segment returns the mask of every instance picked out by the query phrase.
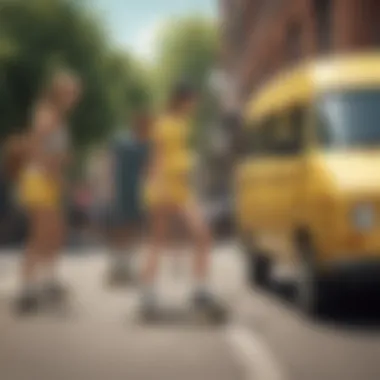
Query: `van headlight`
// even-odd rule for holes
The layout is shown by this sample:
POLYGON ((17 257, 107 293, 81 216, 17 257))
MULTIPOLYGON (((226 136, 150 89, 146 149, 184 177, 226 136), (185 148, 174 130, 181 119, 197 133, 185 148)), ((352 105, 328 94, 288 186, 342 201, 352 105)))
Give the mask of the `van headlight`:
POLYGON ((373 206, 370 204, 359 204, 354 207, 352 215, 353 221, 354 226, 359 230, 367 230, 373 227, 375 223, 375 212, 373 206))

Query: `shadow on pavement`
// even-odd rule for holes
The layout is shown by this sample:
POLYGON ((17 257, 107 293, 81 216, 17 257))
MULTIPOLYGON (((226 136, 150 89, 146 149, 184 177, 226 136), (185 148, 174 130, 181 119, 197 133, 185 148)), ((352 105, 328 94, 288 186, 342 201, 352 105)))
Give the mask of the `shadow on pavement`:
MULTIPOLYGON (((380 281, 374 282, 365 282, 359 283, 355 282, 343 282, 335 283, 331 291, 328 306, 323 314, 319 315, 318 320, 321 324, 333 325, 337 328, 350 329, 350 330, 357 329, 361 331, 366 330, 373 332, 380 332, 380 281)), ((274 281, 267 291, 271 294, 285 303, 290 307, 296 308, 295 302, 296 288, 294 282, 288 281, 274 281)))

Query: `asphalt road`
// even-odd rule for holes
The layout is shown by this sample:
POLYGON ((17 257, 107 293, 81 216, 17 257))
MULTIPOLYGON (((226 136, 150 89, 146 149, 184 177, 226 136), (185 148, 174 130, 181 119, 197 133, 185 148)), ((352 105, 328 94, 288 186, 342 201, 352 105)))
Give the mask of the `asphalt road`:
MULTIPOLYGON (((216 248, 213 258, 214 262, 211 283, 215 290, 231 308, 231 322, 221 327, 204 327, 189 324, 185 321, 164 325, 144 326, 136 318, 138 299, 138 289, 111 290, 104 286, 103 279, 106 262, 102 252, 92 252, 66 256, 62 264, 62 276, 71 289, 71 298, 65 308, 47 312, 25 319, 16 318, 11 311, 10 304, 17 287, 17 258, 6 254, 0 255, 0 380, 77 380, 117 379, 140 380, 150 379, 161 380, 229 379, 286 380, 378 380, 380 376, 380 325, 376 318, 362 319, 356 307, 353 312, 341 310, 320 321, 310 321, 300 316, 292 305, 287 286, 276 286, 276 291, 248 289, 244 280, 244 264, 237 248, 232 244, 216 248)), ((170 258, 164 263, 158 285, 161 302, 182 307, 192 288, 189 263, 185 257, 175 268, 170 258)))

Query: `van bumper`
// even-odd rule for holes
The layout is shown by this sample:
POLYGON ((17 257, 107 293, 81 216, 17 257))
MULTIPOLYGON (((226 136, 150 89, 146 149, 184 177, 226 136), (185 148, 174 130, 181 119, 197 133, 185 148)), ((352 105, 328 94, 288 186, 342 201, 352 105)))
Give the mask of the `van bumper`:
POLYGON ((380 256, 373 257, 373 255, 369 255, 368 257, 364 257, 352 258, 333 260, 333 261, 324 263, 321 269, 323 273, 327 275, 328 277, 332 276, 344 279, 356 279, 359 281, 370 281, 377 280, 380 284, 380 256))

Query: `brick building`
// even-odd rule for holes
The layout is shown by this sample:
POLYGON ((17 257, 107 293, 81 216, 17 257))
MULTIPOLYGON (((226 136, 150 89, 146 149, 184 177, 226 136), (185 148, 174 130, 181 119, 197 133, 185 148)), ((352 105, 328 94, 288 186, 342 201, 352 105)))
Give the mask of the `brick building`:
POLYGON ((217 130, 230 142, 222 157, 211 157, 205 166, 209 182, 209 192, 213 193, 217 190, 229 188, 235 161, 244 143, 244 138, 239 132, 242 125, 241 111, 249 97, 267 80, 278 72, 309 58, 314 58, 324 55, 364 49, 380 45, 380 0, 219 0, 222 49, 222 60, 223 70, 227 76, 227 82, 222 92, 223 110, 217 130))
POLYGON ((231 82, 231 91, 228 102, 234 106, 237 112, 243 105, 248 96, 258 88, 262 82, 269 78, 277 72, 305 59, 333 53, 341 53, 369 48, 380 44, 380 0, 220 0, 220 10, 224 68, 231 82))

